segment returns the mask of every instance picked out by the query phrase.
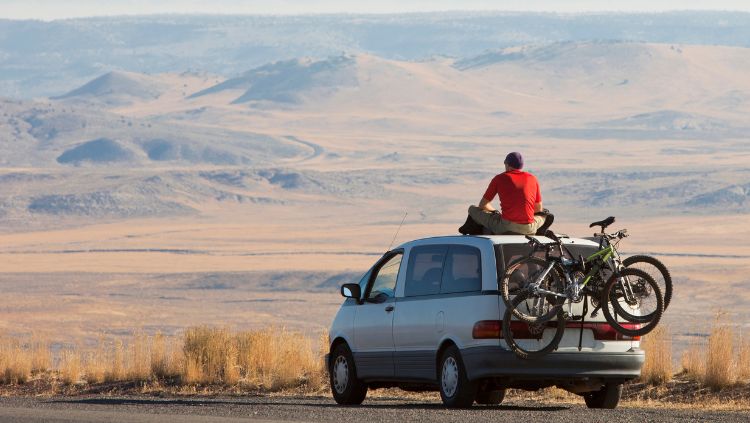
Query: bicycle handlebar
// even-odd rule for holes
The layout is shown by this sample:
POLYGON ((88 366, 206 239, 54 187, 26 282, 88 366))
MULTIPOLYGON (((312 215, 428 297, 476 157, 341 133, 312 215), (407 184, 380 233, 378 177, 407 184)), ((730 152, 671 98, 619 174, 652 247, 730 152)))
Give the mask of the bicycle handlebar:
POLYGON ((594 234, 595 237, 605 237, 610 240, 619 239, 621 239, 629 236, 627 229, 623 229, 621 230, 616 232, 612 234, 607 234, 603 232, 594 234))

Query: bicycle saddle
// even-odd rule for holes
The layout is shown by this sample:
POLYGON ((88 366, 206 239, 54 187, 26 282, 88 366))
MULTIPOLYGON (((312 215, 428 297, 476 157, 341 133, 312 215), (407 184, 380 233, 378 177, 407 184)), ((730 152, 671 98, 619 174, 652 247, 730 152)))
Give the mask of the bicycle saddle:
POLYGON ((604 231, 604 229, 616 221, 614 216, 611 216, 601 221, 591 223, 589 227, 591 228, 595 226, 600 226, 602 227, 602 231, 604 231))

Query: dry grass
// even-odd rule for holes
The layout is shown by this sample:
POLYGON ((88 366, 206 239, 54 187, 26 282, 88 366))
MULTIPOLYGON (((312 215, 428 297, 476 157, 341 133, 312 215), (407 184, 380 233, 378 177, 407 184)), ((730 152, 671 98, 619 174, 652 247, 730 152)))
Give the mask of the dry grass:
POLYGON ((30 344, 30 349, 32 372, 34 374, 46 372, 52 368, 52 354, 47 342, 40 338, 34 337, 30 344))
POLYGON ((698 344, 695 343, 690 345, 688 349, 684 351, 681 360, 681 364, 684 374, 690 379, 698 381, 703 380, 706 371, 705 348, 698 344))
POLYGON ((746 339, 742 339, 738 351, 736 367, 736 371, 737 377, 740 382, 750 382, 750 340, 746 339))
POLYGON ((736 332, 732 326, 724 322, 719 315, 711 328, 707 343, 691 345, 683 354, 681 362, 683 375, 689 379, 699 382, 703 385, 714 390, 726 389, 732 386, 749 382, 750 376, 750 343, 747 339, 741 338, 737 339, 736 332))
MULTIPOLYGON (((169 337, 158 333, 151 336, 138 332, 127 341, 101 338, 94 348, 85 350, 69 347, 52 356, 48 344, 38 339, 25 343, 9 338, 0 338, 0 384, 23 384, 31 379, 48 381, 70 387, 119 382, 126 383, 139 382, 138 386, 159 390, 167 387, 194 392, 230 389, 241 391, 250 390, 268 392, 293 391, 300 393, 321 392, 327 385, 327 376, 323 359, 328 343, 326 332, 316 342, 300 333, 273 327, 261 330, 236 332, 226 328, 194 327, 186 330, 181 337, 169 337)), ((702 390, 714 391, 729 387, 745 390, 750 373, 750 341, 741 339, 735 348, 733 328, 716 322, 705 345, 693 344, 682 356, 681 381, 691 381, 702 390)), ((658 392, 674 390, 674 386, 686 386, 686 382, 675 383, 672 377, 672 338, 668 328, 660 327, 643 339, 642 344, 647 356, 639 387, 653 397, 658 392)))
POLYGON ((0 383, 9 384, 24 384, 35 374, 67 385, 124 382, 148 382, 152 384, 222 386, 234 386, 271 392, 290 389, 319 390, 326 384, 325 372, 321 352, 317 351, 309 338, 299 333, 273 327, 257 331, 233 332, 225 328, 195 327, 187 329, 182 337, 168 337, 158 333, 152 336, 137 332, 129 341, 100 339, 97 346, 90 350, 70 347, 58 352, 55 368, 50 364, 54 361, 48 344, 37 339, 25 344, 13 339, 0 339, 0 383))
POLYGON ((729 386, 734 382, 733 353, 734 332, 731 327, 722 325, 714 327, 709 337, 704 382, 708 386, 714 389, 720 389, 729 386))
POLYGON ((16 340, 10 339, 2 339, 0 342, 0 381, 7 384, 25 383, 30 378, 33 368, 33 354, 16 340))
POLYGON ((83 369, 81 355, 71 348, 62 352, 59 368, 59 377, 62 382, 67 385, 77 384, 81 379, 83 369))
POLYGON ((653 385, 660 385, 670 380, 673 376, 672 359, 672 343, 671 334, 668 328, 663 326, 659 326, 645 337, 643 339, 641 346, 645 351, 646 355, 645 363, 641 373, 641 380, 653 385))

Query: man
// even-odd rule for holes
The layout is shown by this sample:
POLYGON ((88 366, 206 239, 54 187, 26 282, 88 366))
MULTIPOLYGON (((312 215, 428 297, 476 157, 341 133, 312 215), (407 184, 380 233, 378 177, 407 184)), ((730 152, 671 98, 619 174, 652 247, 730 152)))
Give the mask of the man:
POLYGON ((469 214, 476 222, 489 229, 494 234, 504 234, 509 232, 526 235, 536 233, 537 229, 545 223, 545 216, 541 215, 535 217, 535 213, 543 210, 542 199, 538 182, 535 176, 522 170, 524 163, 522 155, 518 152, 510 152, 505 159, 505 172, 497 175, 492 179, 478 206, 469 206, 469 214), (501 212, 495 209, 491 203, 495 196, 499 196, 501 212))

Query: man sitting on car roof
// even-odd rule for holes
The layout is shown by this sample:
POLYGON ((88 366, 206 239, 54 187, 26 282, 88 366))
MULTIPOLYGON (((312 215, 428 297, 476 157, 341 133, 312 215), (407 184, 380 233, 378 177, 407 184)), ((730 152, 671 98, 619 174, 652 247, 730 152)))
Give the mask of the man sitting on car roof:
POLYGON ((511 152, 506 157, 504 163, 506 171, 493 177, 478 206, 469 206, 469 214, 473 220, 487 228, 494 234, 535 234, 545 221, 545 214, 535 215, 535 213, 543 211, 541 194, 537 178, 533 175, 522 170, 524 163, 521 153, 517 152, 511 152), (491 203, 495 197, 499 196, 501 212, 495 209, 491 203))

